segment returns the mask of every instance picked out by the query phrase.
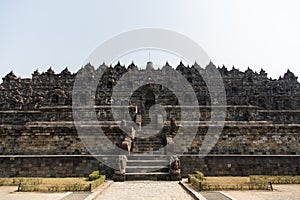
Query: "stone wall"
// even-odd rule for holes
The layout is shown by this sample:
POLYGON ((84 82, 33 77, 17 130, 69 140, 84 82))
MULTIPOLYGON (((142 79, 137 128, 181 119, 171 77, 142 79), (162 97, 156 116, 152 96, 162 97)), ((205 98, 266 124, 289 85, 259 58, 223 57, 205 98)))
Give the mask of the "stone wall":
POLYGON ((207 176, 238 176, 261 175, 300 175, 300 156, 288 156, 278 155, 280 156, 272 155, 260 155, 262 156, 254 155, 209 155, 204 158, 200 158, 195 156, 181 156, 182 176, 186 177, 187 175, 192 173, 196 170, 200 170, 207 176))
MULTIPOLYGON (((85 155, 89 154, 77 133, 77 131, 74 126, 73 122, 31 122, 23 126, 17 125, 0 125, 0 141, 1 139, 0 148, 0 155, 75 155, 85 155)), ((118 125, 115 123, 110 123, 108 122, 101 126, 106 135, 102 137, 107 137, 113 142, 117 145, 120 145, 122 140, 124 136, 118 125)), ((86 137, 89 137, 91 132, 88 131, 95 127, 92 125, 88 125, 86 131, 86 137)), ((96 146, 96 148, 100 146, 96 146)))
MULTIPOLYGON (((300 142, 299 140, 300 124, 272 124, 265 122, 227 122, 219 138, 217 143, 210 153, 213 154, 220 154, 224 155, 233 154, 237 155, 241 154, 252 155, 300 155, 300 142)), ((0 154, 5 155, 72 155, 84 155, 89 154, 84 145, 81 141, 74 126, 73 122, 31 122, 24 126, 16 125, 0 125, 0 154)), ((120 146, 124 138, 124 134, 119 128, 119 122, 103 122, 102 128, 109 139, 116 144, 120 146)), ((207 131, 207 123, 200 123, 197 134, 188 153, 198 153, 197 151, 201 145, 207 131)), ((188 128, 184 127, 184 134, 191 134, 188 128)), ((167 134, 168 126, 164 126, 163 133, 167 134)), ((196 122, 190 122, 192 126, 196 122)), ((94 128, 90 124, 88 128, 94 128)))
POLYGON ((101 174, 105 174, 108 178, 112 176, 113 171, 108 167, 104 165, 92 156, 62 156, 47 156, 0 156, 0 177, 87 177, 92 171, 99 170, 101 174))
MULTIPOLYGON (((196 170, 202 170, 206 176, 237 176, 260 175, 300 175, 300 156, 274 156, 268 155, 262 156, 224 155, 209 155, 204 158, 200 158, 196 156, 180 156, 181 164, 181 172, 183 177, 187 177, 187 174, 193 173, 196 170)), ((95 170, 100 170, 101 174, 106 174, 108 178, 111 178, 113 170, 104 165, 92 156, 73 156, 67 155, 65 156, 0 156, 0 177, 87 177, 89 173, 95 170)))

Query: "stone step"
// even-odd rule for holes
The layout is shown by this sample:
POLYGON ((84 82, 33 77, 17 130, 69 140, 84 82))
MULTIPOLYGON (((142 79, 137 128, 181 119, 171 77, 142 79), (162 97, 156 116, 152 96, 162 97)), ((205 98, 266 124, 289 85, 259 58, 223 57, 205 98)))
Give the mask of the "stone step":
POLYGON ((126 169, 126 174, 129 173, 143 173, 160 172, 166 172, 166 174, 169 170, 170 169, 166 166, 127 166, 126 169))
POLYGON ((155 166, 159 165, 162 166, 166 166, 170 163, 169 162, 168 160, 128 160, 127 162, 127 166, 155 166))
POLYGON ((161 147, 151 148, 153 147, 149 148, 145 148, 133 147, 132 152, 135 153, 147 154, 152 155, 165 155, 165 154, 164 150, 160 150, 161 147))
POLYGON ((157 181, 159 180, 166 181, 170 180, 169 173, 165 172, 154 172, 150 173, 126 173, 125 178, 126 181, 143 180, 148 180, 157 181))
POLYGON ((144 141, 151 142, 165 142, 166 140, 162 138, 155 137, 141 138, 137 138, 137 137, 132 141, 139 142, 146 142, 144 141))
POLYGON ((141 141, 139 142, 134 142, 133 145, 136 146, 151 146, 149 145, 154 146, 159 146, 163 145, 164 147, 165 144, 163 142, 159 141, 160 142, 156 141, 158 142, 146 141, 141 141))
POLYGON ((158 147, 162 147, 166 145, 163 143, 158 144, 160 143, 153 144, 155 143, 141 143, 135 144, 134 142, 133 146, 136 147, 151 147, 149 146, 158 147))
POLYGON ((156 172, 168 172, 169 157, 167 156, 163 156, 159 155, 155 156, 156 155, 151 155, 147 156, 143 155, 144 156, 129 156, 128 158, 126 172, 133 172, 146 173, 155 171, 156 172))
POLYGON ((170 159, 170 155, 166 155, 165 153, 161 151, 157 151, 156 153, 158 154, 148 153, 137 152, 135 153, 140 153, 142 154, 128 155, 127 158, 129 160, 168 160, 170 159))
POLYGON ((166 139, 165 138, 164 136, 154 135, 151 133, 139 133, 141 134, 136 134, 135 136, 136 140, 148 140, 152 141, 156 139, 161 141, 166 139))
POLYGON ((147 145, 140 145, 138 146, 133 146, 132 149, 140 150, 141 152, 146 151, 156 151, 164 147, 165 146, 162 146, 158 145, 160 146, 151 145, 145 146, 147 145))

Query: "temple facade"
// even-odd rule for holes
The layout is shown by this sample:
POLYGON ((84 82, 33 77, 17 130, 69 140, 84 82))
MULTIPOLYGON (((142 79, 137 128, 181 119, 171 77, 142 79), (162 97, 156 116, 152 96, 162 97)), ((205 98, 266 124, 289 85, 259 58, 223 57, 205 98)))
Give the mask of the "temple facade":
MULTIPOLYGON (((168 165, 168 161, 163 159, 165 152, 159 150, 164 146, 171 143, 176 134, 181 134, 179 127, 185 124, 198 130, 191 144, 187 146, 186 150, 178 156, 182 177, 198 169, 209 175, 249 175, 254 174, 291 175, 300 174, 300 147, 299 143, 300 129, 300 85, 295 75, 288 70, 280 79, 271 79, 263 69, 258 73, 248 68, 244 73, 234 68, 229 70, 224 66, 220 68, 211 63, 204 68, 200 68, 204 73, 211 68, 216 68, 221 75, 225 90, 226 102, 224 106, 226 110, 225 125, 216 143, 207 156, 203 158, 197 157, 211 119, 211 108, 212 104, 208 87, 199 72, 197 62, 192 66, 185 66, 182 62, 174 69, 167 63, 160 69, 154 69, 150 66, 145 69, 141 69, 133 63, 126 67, 119 63, 113 67, 103 65, 96 69, 89 63, 76 73, 71 73, 67 68, 57 75, 51 68, 41 74, 38 70, 32 74, 32 78, 25 79, 18 77, 12 72, 5 76, 0 86, 0 176, 49 176, 53 177, 76 176, 83 176, 96 169, 113 177, 113 171, 93 157, 80 138, 74 125, 74 117, 72 111, 73 86, 77 75, 82 71, 89 73, 89 77, 95 77, 101 71, 102 75, 99 79, 95 94, 92 98, 97 119, 106 135, 114 144, 130 153, 140 153, 159 154, 161 159, 154 158, 153 162, 162 162, 161 166, 168 165), (180 104, 176 96, 170 89, 159 84, 149 82, 136 90, 131 94, 130 99, 118 99, 118 104, 130 111, 132 121, 139 127, 134 132, 135 136, 129 136, 124 130, 124 123, 115 120, 112 112, 113 100, 112 95, 113 89, 118 82, 127 72, 132 72, 127 82, 129 88, 151 78, 151 74, 156 71, 164 72, 170 70, 176 71, 184 77, 191 86, 197 99, 197 108, 200 112, 200 116, 195 116, 195 121, 182 121, 184 115, 189 115, 188 108, 193 104, 191 94, 183 89, 181 85, 177 86, 184 100, 184 105, 180 104), (151 120, 155 120, 163 126, 158 134, 147 138, 148 130, 143 128, 150 124, 151 120), (149 111, 152 106, 157 104, 161 105, 165 112, 165 116, 157 115, 155 119, 151 118, 149 111), (138 77, 140 73, 135 76, 135 72, 142 72, 148 77, 138 77), (185 112, 181 112, 180 106, 186 106, 185 112)), ((152 167, 137 162, 143 159, 129 155, 127 164, 128 180, 140 178, 136 176, 129 177, 130 173, 138 172, 152 167)), ((163 179, 167 169, 162 169, 155 179, 163 179)), ((90 97, 83 92, 77 95, 83 101, 90 97)), ((185 128, 184 134, 188 134, 190 128, 185 128)), ((174 151, 176 155, 176 142, 174 151)), ((174 79, 179 75, 174 74, 174 79)))

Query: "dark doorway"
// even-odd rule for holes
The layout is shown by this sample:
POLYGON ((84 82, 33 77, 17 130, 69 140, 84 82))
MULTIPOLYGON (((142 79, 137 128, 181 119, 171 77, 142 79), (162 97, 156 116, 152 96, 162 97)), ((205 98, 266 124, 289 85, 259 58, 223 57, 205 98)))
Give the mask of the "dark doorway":
POLYGON ((52 105, 57 105, 59 102, 59 96, 56 94, 55 93, 52 97, 51 102, 52 105))
POLYGON ((155 105, 156 100, 155 98, 155 94, 151 91, 150 90, 146 93, 145 98, 145 106, 148 110, 151 106, 155 105))

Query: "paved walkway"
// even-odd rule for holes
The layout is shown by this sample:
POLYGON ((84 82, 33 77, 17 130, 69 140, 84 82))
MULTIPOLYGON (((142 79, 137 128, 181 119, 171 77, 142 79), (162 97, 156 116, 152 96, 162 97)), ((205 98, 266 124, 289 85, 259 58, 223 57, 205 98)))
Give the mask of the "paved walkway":
POLYGON ((159 199, 170 200, 194 200, 177 182, 163 181, 128 181, 126 182, 116 182, 112 184, 110 188, 109 188, 102 194, 98 196, 97 200, 117 200, 121 199, 126 200, 155 200, 159 199))
POLYGON ((0 200, 58 200, 65 196, 68 193, 46 193, 28 192, 13 192, 17 190, 17 187, 15 186, 1 186, 0 189, 0 200))
MULTIPOLYGON (((116 182, 114 183, 100 195, 98 196, 97 200, 117 200, 121 199, 126 200, 155 200, 159 199, 174 200, 190 200, 194 199, 176 182, 142 181, 130 181, 126 182, 116 182)), ((273 185, 276 191, 224 191, 224 193, 231 196, 235 200, 283 200, 300 200, 300 184, 298 185, 273 185)), ((71 199, 82 200, 90 193, 48 193, 26 192, 13 192, 17 189, 16 185, 12 187, 2 186, 0 188, 0 200, 54 200, 71 199)), ((217 193, 207 192, 199 192, 208 200, 227 199, 224 197, 217 193)))
POLYGON ((273 185, 275 191, 224 191, 224 193, 228 194, 236 200, 246 200, 244 199, 251 200, 300 200, 300 184, 296 184, 298 185, 273 185))
POLYGON ((72 194, 68 195, 61 199, 59 200, 82 200, 89 196, 91 193, 92 192, 73 192, 72 194))
POLYGON ((207 200, 230 200, 232 199, 228 198, 219 192, 201 192, 200 194, 207 200))

